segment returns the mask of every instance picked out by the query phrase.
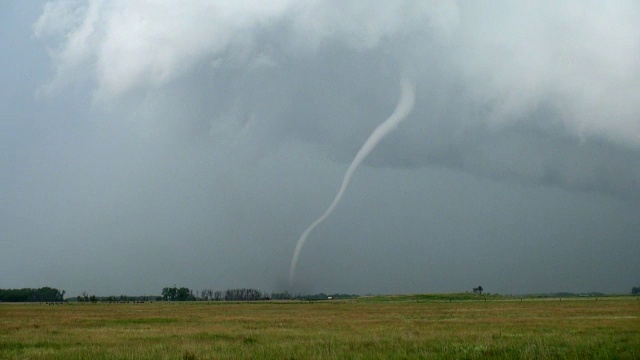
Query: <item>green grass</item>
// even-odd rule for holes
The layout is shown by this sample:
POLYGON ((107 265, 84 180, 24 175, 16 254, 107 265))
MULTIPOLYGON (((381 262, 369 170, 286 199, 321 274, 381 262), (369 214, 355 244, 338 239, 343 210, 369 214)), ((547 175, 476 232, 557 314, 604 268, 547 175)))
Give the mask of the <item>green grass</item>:
POLYGON ((633 359, 640 358, 640 302, 634 298, 581 299, 510 299, 496 296, 487 298, 466 294, 451 295, 447 294, 360 298, 356 300, 304 302, 214 303, 78 304, 51 306, 35 304, 0 304, 0 359, 231 359, 242 358, 265 359, 448 359, 633 359))

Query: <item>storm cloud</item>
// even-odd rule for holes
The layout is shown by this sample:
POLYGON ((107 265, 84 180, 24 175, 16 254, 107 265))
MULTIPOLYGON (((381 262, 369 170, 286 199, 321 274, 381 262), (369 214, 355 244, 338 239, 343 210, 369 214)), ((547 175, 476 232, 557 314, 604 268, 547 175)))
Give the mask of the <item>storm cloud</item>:
POLYGON ((640 6, 631 0, 603 3, 557 2, 353 1, 246 1, 227 2, 113 1, 53 1, 37 6, 9 6, 16 20, 5 26, 25 42, 16 44, 14 57, 7 57, 3 84, 7 158, 3 166, 3 250, 4 287, 43 284, 99 293, 152 292, 176 283, 197 288, 251 286, 266 290, 286 288, 287 267, 298 236, 329 204, 351 159, 372 130, 393 111, 403 72, 416 84, 415 109, 407 119, 374 150, 354 176, 353 183, 333 216, 315 233, 300 257, 299 272, 309 291, 384 292, 464 291, 480 284, 489 292, 582 291, 625 291, 636 282, 640 207, 640 6))

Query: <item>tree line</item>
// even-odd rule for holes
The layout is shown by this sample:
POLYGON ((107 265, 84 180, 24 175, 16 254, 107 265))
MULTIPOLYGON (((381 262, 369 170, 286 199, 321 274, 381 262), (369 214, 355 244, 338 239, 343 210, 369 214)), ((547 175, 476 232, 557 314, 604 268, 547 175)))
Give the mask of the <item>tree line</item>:
POLYGON ((47 287, 31 289, 33 288, 13 289, 0 289, 0 302, 60 302, 64 301, 65 290, 61 291, 55 288, 47 287))
POLYGON ((204 289, 200 292, 184 287, 173 286, 163 288, 161 294, 161 300, 166 301, 195 301, 199 300, 204 301, 219 301, 223 300, 228 301, 248 301, 263 300, 268 298, 268 296, 259 290, 250 288, 245 288, 227 289, 225 292, 211 289, 204 289))
POLYGON ((335 294, 329 295, 322 293, 307 295, 298 294, 294 295, 286 291, 282 292, 265 292, 252 288, 238 288, 228 289, 224 291, 209 289, 203 289, 200 291, 195 291, 185 287, 178 287, 174 285, 173 287, 166 287, 162 289, 162 296, 157 300, 172 301, 249 301, 272 300, 315 300, 338 299, 345 299, 358 297, 357 295, 345 294, 335 294))
MULTIPOLYGON (((358 297, 358 295, 344 294, 332 294, 328 295, 324 293, 301 295, 302 294, 293 295, 286 291, 282 292, 263 292, 259 290, 250 288, 235 288, 224 291, 209 289, 204 289, 200 291, 195 291, 186 287, 174 287, 166 287, 162 289, 161 296, 126 296, 128 295, 98 297, 94 295, 90 295, 85 291, 74 299, 79 302, 131 302, 160 301, 247 301, 270 300, 313 300, 336 299, 346 299, 358 297)), ((40 288, 0 289, 0 302, 63 302, 66 291, 48 287, 40 288)), ((640 296, 640 286, 631 288, 631 294, 640 296)), ((475 294, 482 294, 484 290, 482 285, 472 289, 475 294)), ((577 294, 559 293, 555 296, 577 296, 577 294)), ((594 292, 586 294, 592 296, 603 296, 603 293, 594 292)))

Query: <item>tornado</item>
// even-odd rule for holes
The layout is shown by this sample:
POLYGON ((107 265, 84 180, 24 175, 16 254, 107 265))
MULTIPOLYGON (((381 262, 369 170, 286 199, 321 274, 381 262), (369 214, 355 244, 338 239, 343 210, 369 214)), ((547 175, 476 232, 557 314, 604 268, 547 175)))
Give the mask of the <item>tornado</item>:
POLYGON ((289 280, 291 285, 294 279, 299 256, 308 237, 316 227, 322 223, 333 211, 341 199, 350 181, 353 174, 360 164, 366 158, 382 139, 397 127, 397 125, 409 115, 413 109, 415 101, 415 95, 414 86, 406 77, 401 80, 401 93, 400 98, 392 114, 374 130, 356 155, 346 172, 339 190, 333 201, 324 213, 303 232, 296 245, 290 265, 289 280))

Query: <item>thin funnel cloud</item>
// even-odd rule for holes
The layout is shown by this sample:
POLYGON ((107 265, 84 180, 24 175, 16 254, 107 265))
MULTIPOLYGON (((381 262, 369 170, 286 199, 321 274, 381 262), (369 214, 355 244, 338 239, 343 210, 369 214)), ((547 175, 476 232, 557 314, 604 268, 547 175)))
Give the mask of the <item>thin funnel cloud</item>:
POLYGON ((339 190, 333 201, 326 211, 303 232, 296 245, 291 262, 289 276, 290 283, 294 281, 296 269, 300 254, 308 237, 314 229, 324 221, 333 211, 341 199, 347 187, 354 172, 361 163, 371 152, 383 138, 396 128, 398 124, 410 114, 413 109, 415 102, 415 94, 414 85, 404 76, 401 82, 401 95, 397 105, 392 114, 382 123, 375 129, 358 152, 346 172, 339 190))

